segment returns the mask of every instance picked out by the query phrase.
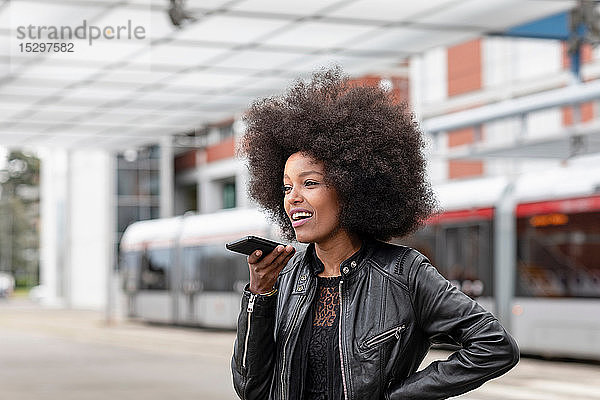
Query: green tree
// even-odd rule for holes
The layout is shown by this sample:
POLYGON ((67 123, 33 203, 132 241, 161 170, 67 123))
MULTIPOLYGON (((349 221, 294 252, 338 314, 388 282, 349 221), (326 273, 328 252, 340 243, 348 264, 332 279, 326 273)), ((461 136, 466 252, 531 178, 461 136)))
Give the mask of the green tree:
POLYGON ((0 270, 10 272, 15 278, 17 286, 32 286, 39 283, 39 174, 40 162, 38 158, 31 154, 20 151, 11 151, 7 157, 5 169, 0 170, 1 193, 0 198, 0 270))

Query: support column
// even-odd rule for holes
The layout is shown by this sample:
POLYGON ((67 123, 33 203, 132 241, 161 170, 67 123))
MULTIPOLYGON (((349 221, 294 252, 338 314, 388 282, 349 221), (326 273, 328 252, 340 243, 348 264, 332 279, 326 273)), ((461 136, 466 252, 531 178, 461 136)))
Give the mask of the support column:
POLYGON ((56 306, 64 306, 64 300, 64 255, 65 242, 64 217, 66 213, 65 200, 67 172, 67 158, 65 150, 53 149, 44 149, 39 152, 41 157, 40 172, 40 219, 41 223, 40 232, 40 281, 46 292, 42 300, 45 305, 56 306))
POLYGON ((203 204, 203 199, 205 195, 204 190, 204 186, 202 182, 202 170, 205 164, 206 158, 206 152, 204 148, 196 149, 196 161, 195 172, 197 193, 196 204, 196 210, 198 214, 204 213, 205 211, 203 204))
POLYGON ((67 308, 72 308, 73 304, 72 299, 72 250, 73 246, 72 239, 72 197, 73 187, 72 189, 73 172, 72 168, 73 150, 67 148, 66 155, 65 190, 65 194, 63 206, 63 214, 58 227, 63 231, 64 245, 58 250, 61 254, 62 273, 63 285, 62 283, 64 303, 67 308))
POLYGON ((173 157, 172 136, 165 136, 161 138, 160 147, 160 217, 165 218, 172 217, 174 213, 174 174, 173 157))
POLYGON ((42 284, 48 288, 48 295, 44 300, 44 304, 100 310, 106 306, 107 294, 107 270, 114 267, 115 242, 114 235, 114 206, 109 195, 115 191, 111 187, 109 166, 111 155, 99 150, 67 149, 50 149, 43 152, 41 180, 41 229, 40 246, 41 260, 40 271, 42 284))
POLYGON ((247 169, 244 164, 240 164, 235 177, 236 193, 236 208, 247 208, 249 204, 248 205, 247 186, 248 188, 249 174, 247 169))
POLYGON ((107 259, 106 270, 106 275, 107 279, 106 286, 107 293, 106 294, 105 321, 107 325, 111 325, 121 316, 119 300, 120 299, 119 284, 119 275, 117 271, 118 256, 117 229, 118 224, 117 219, 117 155, 109 152, 107 160, 107 168, 108 172, 107 179, 107 187, 105 200, 106 204, 107 220, 110 221, 105 227, 107 259))
POLYGON ((498 203, 496 205, 494 224, 494 294, 496 310, 496 315, 504 327, 510 330, 511 316, 511 301, 515 293, 516 263, 517 256, 516 247, 516 231, 515 208, 516 203, 514 198, 515 178, 512 178, 505 188, 498 203))

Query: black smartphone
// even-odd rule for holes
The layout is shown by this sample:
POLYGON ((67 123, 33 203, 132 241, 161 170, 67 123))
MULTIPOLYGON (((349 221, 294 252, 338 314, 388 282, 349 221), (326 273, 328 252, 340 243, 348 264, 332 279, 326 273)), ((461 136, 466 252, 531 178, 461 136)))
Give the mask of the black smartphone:
POLYGON ((286 246, 283 244, 279 243, 263 238, 255 236, 247 236, 245 237, 226 244, 226 248, 231 251, 237 252, 242 254, 249 255, 253 252, 257 250, 261 250, 262 254, 260 258, 261 259, 265 256, 270 253, 279 245, 286 246))

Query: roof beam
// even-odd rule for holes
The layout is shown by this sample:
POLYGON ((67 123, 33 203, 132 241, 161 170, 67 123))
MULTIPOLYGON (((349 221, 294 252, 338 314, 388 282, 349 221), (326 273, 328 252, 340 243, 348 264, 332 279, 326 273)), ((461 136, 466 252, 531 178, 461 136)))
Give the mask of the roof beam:
POLYGON ((562 88, 522 97, 503 101, 473 109, 454 113, 425 120, 422 124, 423 131, 430 133, 436 133, 444 131, 450 131, 479 125, 483 123, 505 118, 517 116, 545 109, 582 103, 600 98, 600 81, 585 83, 578 83, 562 88))

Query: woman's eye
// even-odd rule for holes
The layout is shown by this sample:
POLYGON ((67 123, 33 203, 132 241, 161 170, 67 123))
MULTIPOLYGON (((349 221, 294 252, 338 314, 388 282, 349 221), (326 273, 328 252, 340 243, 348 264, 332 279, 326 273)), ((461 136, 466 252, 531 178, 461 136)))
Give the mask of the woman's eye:
MULTIPOLYGON (((282 191, 283 193, 287 193, 291 191, 292 190, 292 186, 288 185, 283 185, 282 187, 282 191)), ((320 183, 313 181, 307 181, 303 184, 306 186, 312 186, 317 185, 320 183)))

